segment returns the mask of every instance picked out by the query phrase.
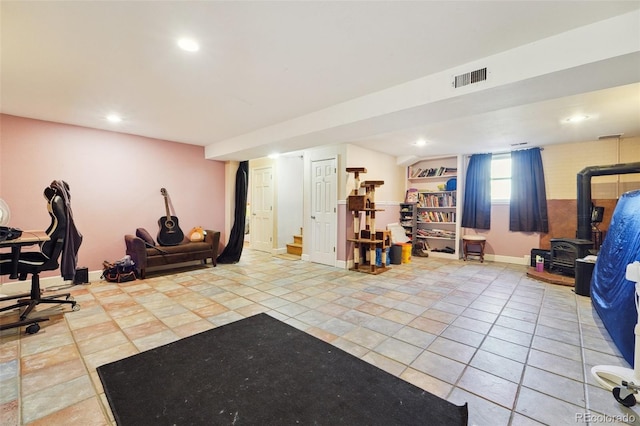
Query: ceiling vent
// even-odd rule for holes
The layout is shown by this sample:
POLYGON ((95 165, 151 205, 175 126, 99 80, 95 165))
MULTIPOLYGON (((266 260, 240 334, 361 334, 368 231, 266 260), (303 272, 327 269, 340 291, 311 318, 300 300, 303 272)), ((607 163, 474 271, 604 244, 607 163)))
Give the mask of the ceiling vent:
POLYGON ((456 76, 454 78, 453 84, 454 88, 457 88, 487 80, 487 67, 456 76))

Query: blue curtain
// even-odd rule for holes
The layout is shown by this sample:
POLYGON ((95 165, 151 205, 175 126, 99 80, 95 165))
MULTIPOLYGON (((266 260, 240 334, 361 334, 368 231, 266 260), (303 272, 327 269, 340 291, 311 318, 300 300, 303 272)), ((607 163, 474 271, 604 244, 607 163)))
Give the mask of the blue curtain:
POLYGON ((491 168, 492 154, 476 154, 471 156, 466 176, 465 185, 465 192, 461 227, 480 229, 490 229, 491 203, 491 168))
POLYGON ((531 232, 548 232, 548 224, 547 203, 544 174, 540 148, 531 148, 533 149, 514 151, 511 154, 512 167, 510 213, 510 231, 531 232))

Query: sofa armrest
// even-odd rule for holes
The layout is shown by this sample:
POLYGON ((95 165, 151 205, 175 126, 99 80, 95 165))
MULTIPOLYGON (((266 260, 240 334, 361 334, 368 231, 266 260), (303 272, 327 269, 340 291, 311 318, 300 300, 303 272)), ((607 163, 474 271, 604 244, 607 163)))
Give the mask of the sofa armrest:
POLYGON ((126 247, 126 254, 130 256, 138 270, 142 270, 146 269, 147 265, 147 254, 146 250, 145 243, 142 239, 133 235, 128 234, 124 236, 126 247))
POLYGON ((212 263, 214 267, 217 265, 217 261, 220 239, 220 231, 206 230, 206 234, 205 241, 206 242, 212 245, 212 263))

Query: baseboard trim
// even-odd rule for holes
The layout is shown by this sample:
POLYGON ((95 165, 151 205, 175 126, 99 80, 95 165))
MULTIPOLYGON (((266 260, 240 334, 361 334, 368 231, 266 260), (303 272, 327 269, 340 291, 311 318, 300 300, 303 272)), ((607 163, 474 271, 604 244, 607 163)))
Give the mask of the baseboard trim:
MULTIPOLYGON (((3 283, 0 287, 0 296, 31 292, 31 280, 30 275, 25 281, 14 281, 3 283)), ((53 276, 49 277, 44 277, 40 278, 40 285, 43 290, 56 287, 63 287, 74 286, 73 281, 69 280, 65 280, 60 276, 53 276)), ((90 284, 92 282, 101 281, 102 271, 99 271, 90 271, 88 274, 89 283, 77 284, 78 285, 90 284)))
POLYGON ((513 264, 522 265, 528 265, 530 256, 528 255, 521 257, 507 256, 499 255, 485 254, 485 260, 490 261, 496 262, 513 264))

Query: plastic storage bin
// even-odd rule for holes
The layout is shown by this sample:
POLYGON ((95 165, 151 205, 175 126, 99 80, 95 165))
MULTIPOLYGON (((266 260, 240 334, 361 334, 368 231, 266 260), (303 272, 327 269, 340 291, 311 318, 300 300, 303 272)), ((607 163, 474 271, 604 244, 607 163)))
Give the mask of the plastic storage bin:
POLYGON ((575 270, 575 288, 574 290, 576 294, 584 296, 590 296, 590 285, 595 263, 591 261, 587 261, 583 259, 576 259, 575 270))
POLYGON ((394 245, 390 247, 390 260, 391 264, 398 265, 402 264, 402 246, 397 244, 394 244, 394 245))

